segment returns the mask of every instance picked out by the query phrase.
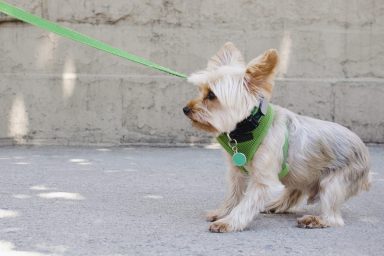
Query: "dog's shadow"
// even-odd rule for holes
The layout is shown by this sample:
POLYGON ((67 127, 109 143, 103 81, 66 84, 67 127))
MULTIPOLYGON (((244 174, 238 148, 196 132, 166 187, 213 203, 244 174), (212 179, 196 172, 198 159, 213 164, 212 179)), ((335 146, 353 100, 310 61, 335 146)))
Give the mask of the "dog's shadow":
POLYGON ((296 211, 294 212, 278 213, 274 213, 262 212, 256 217, 252 223, 252 224, 246 229, 250 231, 257 230, 267 230, 276 229, 277 224, 282 227, 293 228, 297 228, 297 219, 309 213, 306 211, 296 211))

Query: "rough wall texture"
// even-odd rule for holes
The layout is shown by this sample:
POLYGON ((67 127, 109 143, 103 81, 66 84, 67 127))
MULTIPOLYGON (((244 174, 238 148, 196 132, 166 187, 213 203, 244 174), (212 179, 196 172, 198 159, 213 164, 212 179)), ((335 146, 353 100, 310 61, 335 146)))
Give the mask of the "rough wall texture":
MULTIPOLYGON (((356 132, 367 142, 384 142, 384 2, 380 0, 271 1, 227 0, 204 1, 166 0, 116 0, 107 2, 99 0, 64 0, 60 1, 36 0, 30 1, 7 0, 12 3, 34 13, 181 72, 188 73, 204 67, 207 59, 226 41, 233 41, 244 53, 245 58, 249 60, 269 48, 277 48, 281 55, 281 68, 275 88, 274 103, 287 107, 296 112, 341 123, 356 132)), ((89 144, 164 143, 196 143, 209 141, 209 137, 192 129, 180 110, 187 100, 196 94, 195 88, 184 81, 143 67, 65 39, 1 15, 0 26, 0 144, 17 143, 40 144, 89 144)))

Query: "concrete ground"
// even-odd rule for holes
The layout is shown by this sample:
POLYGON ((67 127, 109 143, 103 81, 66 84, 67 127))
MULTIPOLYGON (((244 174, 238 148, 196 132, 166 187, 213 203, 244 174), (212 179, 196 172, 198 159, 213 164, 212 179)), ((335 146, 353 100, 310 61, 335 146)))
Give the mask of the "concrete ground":
POLYGON ((222 153, 218 149, 195 148, 143 148, 41 147, 0 147, 0 256, 35 256, 58 255, 78 256, 141 255, 327 255, 383 255, 384 249, 384 147, 371 146, 374 180, 372 190, 349 201, 343 209, 346 226, 341 228, 332 228, 317 230, 306 230, 295 227, 295 219, 303 213, 314 212, 314 208, 303 209, 299 213, 283 215, 259 215, 247 230, 239 233, 215 234, 208 232, 208 224, 203 217, 204 210, 215 208, 221 201, 225 192, 225 168, 222 153))

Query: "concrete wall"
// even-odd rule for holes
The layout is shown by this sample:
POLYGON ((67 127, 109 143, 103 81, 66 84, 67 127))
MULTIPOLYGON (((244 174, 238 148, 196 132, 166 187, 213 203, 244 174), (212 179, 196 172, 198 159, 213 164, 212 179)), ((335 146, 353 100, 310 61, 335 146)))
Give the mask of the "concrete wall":
MULTIPOLYGON (((281 69, 275 88, 274 103, 287 107, 296 112, 341 123, 356 132, 367 142, 384 142, 384 1, 380 0, 263 1, 197 0, 116 0, 112 1, 90 0, 35 0, 31 1, 7 0, 12 3, 44 17, 181 72, 189 73, 205 67, 207 58, 214 54, 225 41, 233 41, 244 53, 245 58, 249 60, 269 48, 277 48, 282 56, 281 69)), ((2 15, 0 21, 0 144, 16 143, 39 144, 90 144, 165 143, 193 143, 209 141, 209 137, 192 129, 181 110, 187 100, 196 94, 195 88, 182 80, 141 66, 62 38, 29 25, 18 22, 2 15)))

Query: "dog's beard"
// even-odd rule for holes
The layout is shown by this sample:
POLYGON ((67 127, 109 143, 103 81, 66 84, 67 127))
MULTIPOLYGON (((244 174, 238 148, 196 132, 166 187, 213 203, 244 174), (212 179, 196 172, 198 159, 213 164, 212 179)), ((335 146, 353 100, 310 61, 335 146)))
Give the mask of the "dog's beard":
POLYGON ((236 128, 237 123, 243 120, 248 114, 251 110, 247 110, 248 106, 244 105, 240 101, 236 108, 230 109, 220 110, 212 112, 207 113, 203 111, 194 113, 188 116, 192 122, 192 126, 196 128, 207 132, 216 133, 229 132, 236 128))
POLYGON ((216 133, 217 131, 217 129, 210 124, 209 123, 205 123, 199 122, 195 120, 191 119, 192 123, 192 125, 198 129, 208 132, 216 133))
POLYGON ((191 125, 198 129, 208 132, 213 132, 211 133, 217 132, 217 129, 209 122, 202 118, 201 113, 195 113, 193 114, 188 116, 193 124, 191 125))

